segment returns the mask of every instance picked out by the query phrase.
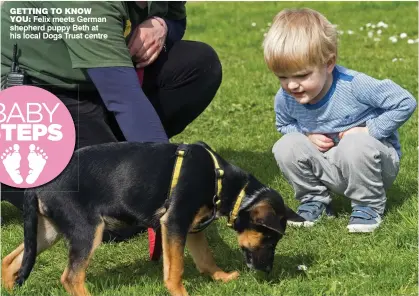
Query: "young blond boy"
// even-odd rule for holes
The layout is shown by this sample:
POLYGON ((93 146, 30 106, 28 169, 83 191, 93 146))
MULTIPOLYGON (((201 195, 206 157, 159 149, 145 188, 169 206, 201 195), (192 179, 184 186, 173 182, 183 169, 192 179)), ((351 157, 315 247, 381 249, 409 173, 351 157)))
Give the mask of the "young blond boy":
POLYGON ((269 69, 279 78, 281 87, 275 98, 276 127, 283 136, 274 145, 272 151, 280 169, 293 187, 296 199, 300 201, 298 212, 306 221, 300 224, 307 226, 313 225, 327 209, 331 201, 330 191, 344 195, 351 199, 353 210, 347 227, 350 232, 372 232, 380 225, 386 202, 386 189, 392 185, 398 173, 401 151, 397 129, 411 116, 416 107, 416 100, 410 93, 388 79, 378 80, 362 73, 347 69, 336 64, 337 54, 337 35, 335 27, 319 12, 308 9, 285 9, 276 16, 264 42, 264 56, 269 69))

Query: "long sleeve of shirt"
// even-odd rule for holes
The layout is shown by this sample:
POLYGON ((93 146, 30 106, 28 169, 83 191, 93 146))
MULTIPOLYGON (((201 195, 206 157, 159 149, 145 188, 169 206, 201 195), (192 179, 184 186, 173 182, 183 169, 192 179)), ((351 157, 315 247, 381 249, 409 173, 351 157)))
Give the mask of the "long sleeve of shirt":
POLYGON ((134 68, 126 67, 106 67, 102 68, 91 68, 86 70, 88 74, 98 90, 103 101, 108 111, 113 112, 120 128, 128 142, 168 142, 168 138, 158 115, 151 103, 145 95, 141 87, 134 68))
POLYGON ((274 108, 276 116, 276 121, 275 119, 277 129, 281 134, 285 134, 293 132, 301 132, 301 130, 298 125, 297 120, 292 117, 287 109, 285 98, 283 95, 283 93, 282 89, 280 89, 275 98, 274 108))
POLYGON ((386 138, 393 134, 398 128, 408 120, 413 113, 417 104, 413 95, 389 79, 381 80, 376 79, 364 74, 360 74, 355 77, 352 86, 353 95, 358 99, 360 103, 372 106, 380 113, 377 117, 369 119, 366 123, 370 135, 378 139, 386 138))

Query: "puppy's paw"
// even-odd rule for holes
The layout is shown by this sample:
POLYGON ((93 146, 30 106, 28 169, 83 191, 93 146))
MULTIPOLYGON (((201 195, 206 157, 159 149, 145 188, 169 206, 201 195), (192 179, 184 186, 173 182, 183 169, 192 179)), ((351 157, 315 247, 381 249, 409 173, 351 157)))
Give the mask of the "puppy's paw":
POLYGON ((2 281, 2 284, 3 288, 10 292, 13 290, 14 286, 15 283, 13 279, 12 280, 2 281))
POLYGON ((2 278, 1 283, 2 281, 2 285, 6 290, 10 291, 13 290, 15 283, 15 281, 17 277, 17 273, 14 274, 10 273, 8 267, 7 262, 3 261, 2 268, 2 273, 1 271, 2 278))
POLYGON ((165 282, 166 287, 168 290, 171 296, 189 296, 189 295, 184 286, 182 285, 184 284, 177 285, 179 284, 172 284, 174 283, 167 281, 169 282, 165 282))
POLYGON ((175 291, 170 291, 171 296, 189 296, 188 292, 184 289, 186 288, 181 288, 183 289, 173 290, 175 291))
POLYGON ((237 271, 235 271, 228 273, 222 271, 218 271, 220 272, 216 272, 213 276, 214 281, 215 280, 219 280, 225 282, 229 282, 229 281, 237 279, 239 276, 239 272, 237 271))

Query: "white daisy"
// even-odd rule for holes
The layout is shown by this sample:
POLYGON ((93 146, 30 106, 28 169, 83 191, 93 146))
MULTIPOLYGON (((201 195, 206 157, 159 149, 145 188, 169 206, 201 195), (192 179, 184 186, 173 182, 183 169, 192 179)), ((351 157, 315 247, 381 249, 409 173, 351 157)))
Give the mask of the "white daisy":
POLYGON ((389 37, 389 40, 394 43, 398 42, 397 41, 397 37, 396 36, 393 36, 389 37))
POLYGON ((381 27, 386 28, 389 26, 387 24, 381 21, 378 23, 377 22, 377 27, 381 27))

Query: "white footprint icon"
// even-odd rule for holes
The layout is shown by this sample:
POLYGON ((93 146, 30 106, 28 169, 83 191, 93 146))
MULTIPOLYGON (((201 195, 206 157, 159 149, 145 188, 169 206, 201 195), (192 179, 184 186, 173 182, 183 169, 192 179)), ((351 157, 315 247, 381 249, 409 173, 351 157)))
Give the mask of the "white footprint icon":
POLYGON ((33 184, 37 179, 43 170, 45 166, 48 156, 43 151, 43 150, 38 147, 36 147, 36 152, 35 150, 35 146, 36 145, 32 144, 28 147, 30 151, 27 158, 29 163, 29 174, 26 179, 27 184, 33 184))
POLYGON ((12 146, 5 150, 5 151, 1 156, 2 161, 5 168, 10 177, 14 182, 16 184, 20 184, 23 182, 23 178, 21 177, 19 169, 20 167, 21 156, 19 152, 20 148, 18 144, 14 144, 12 150, 12 146))

